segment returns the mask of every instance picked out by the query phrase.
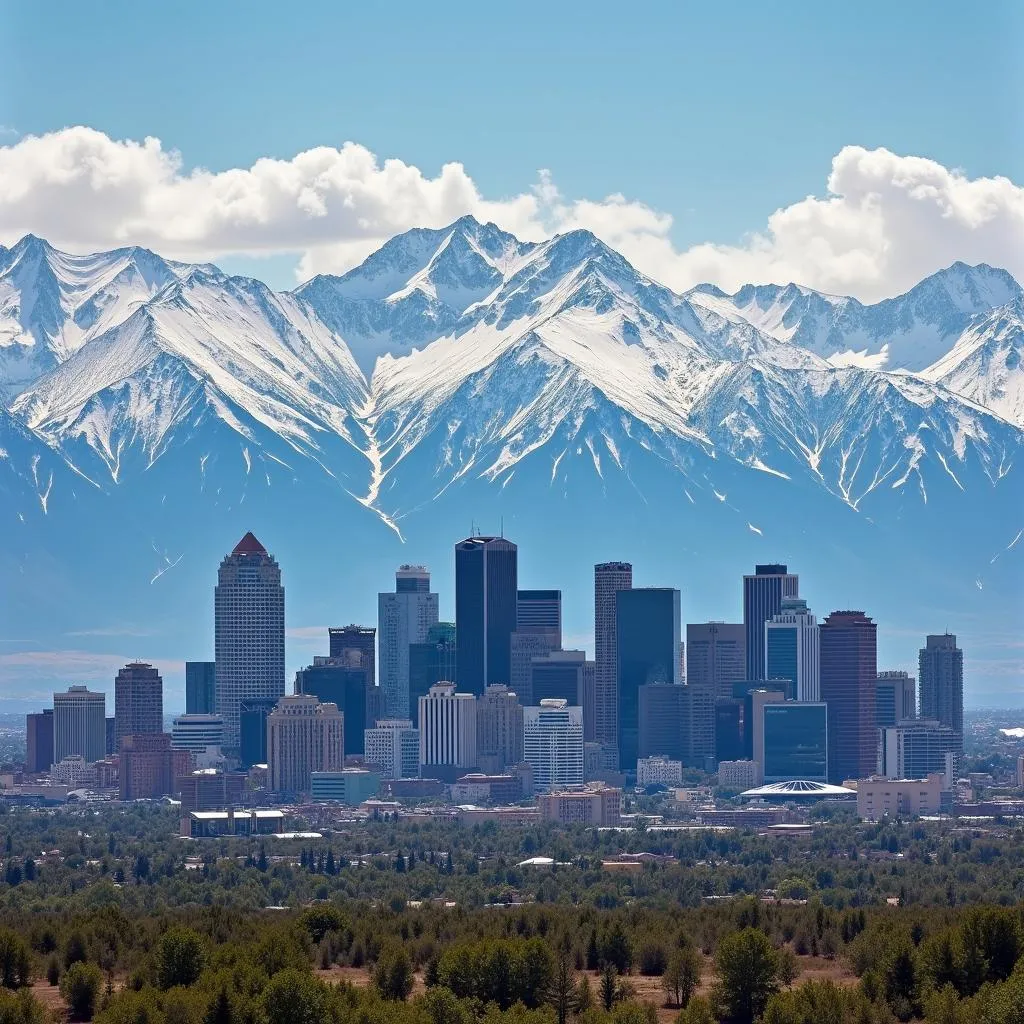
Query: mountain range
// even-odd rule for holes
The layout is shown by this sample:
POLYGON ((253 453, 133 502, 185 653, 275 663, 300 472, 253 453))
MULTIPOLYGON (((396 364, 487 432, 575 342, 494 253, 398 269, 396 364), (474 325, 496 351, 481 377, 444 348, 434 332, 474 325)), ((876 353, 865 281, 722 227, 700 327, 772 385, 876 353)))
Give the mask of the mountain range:
POLYGON ((400 561, 428 561, 451 609, 451 545, 474 527, 504 531, 521 545, 521 581, 565 590, 567 631, 584 644, 592 624, 591 565, 609 558, 634 560, 638 584, 680 586, 689 621, 738 616, 739 576, 756 561, 790 561, 815 612, 862 606, 881 622, 883 656, 910 668, 925 631, 959 630, 974 674, 976 703, 1015 703, 1021 665, 1012 661, 1012 638, 1020 633, 1024 513, 1024 290, 1002 269, 954 264, 902 295, 871 305, 792 284, 746 286, 731 295, 709 284, 678 294, 650 279, 588 231, 575 231, 533 244, 468 217, 442 229, 406 231, 344 276, 318 276, 286 294, 207 265, 175 263, 138 247, 75 257, 31 235, 0 252, 0 517, 3 529, 0 680, 45 687, 66 683, 57 650, 128 654, 174 663, 212 650, 212 587, 218 560, 251 528, 282 561, 295 640, 288 654, 293 668, 307 657, 300 640, 313 625, 374 618, 375 596, 400 561))

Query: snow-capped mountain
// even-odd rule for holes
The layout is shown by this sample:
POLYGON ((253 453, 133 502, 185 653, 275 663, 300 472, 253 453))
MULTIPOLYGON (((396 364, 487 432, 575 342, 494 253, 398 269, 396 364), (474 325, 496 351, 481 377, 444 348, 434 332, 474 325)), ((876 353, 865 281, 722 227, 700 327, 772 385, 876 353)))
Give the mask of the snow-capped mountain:
POLYGON ((808 349, 837 365, 856 365, 876 369, 921 371, 936 361, 952 346, 974 316, 1021 298, 1022 288, 1006 271, 983 265, 971 267, 959 262, 928 278, 903 295, 866 306, 855 299, 824 294, 794 284, 745 286, 731 296, 712 286, 700 285, 688 294, 692 301, 736 321, 748 323, 780 340, 808 349))
MULTIPOLYGON (((79 258, 31 237, 0 253, 0 385, 12 396, 0 422, 0 512, 14 539, 0 565, 3 582, 23 595, 9 621, 34 624, 45 606, 59 631, 84 633, 95 616, 168 620, 167 658, 207 649, 209 626, 195 593, 206 594, 217 559, 250 527, 288 566, 290 606, 301 622, 372 616, 373 598, 393 565, 412 556, 432 562, 444 589, 449 545, 472 526, 500 520, 556 587, 602 557, 649 557, 666 584, 686 579, 690 618, 733 615, 724 586, 749 563, 789 556, 820 588, 819 608, 859 602, 901 621, 923 602, 1005 616, 1024 544, 1021 383, 1021 287, 1003 271, 957 264, 897 298, 871 306, 795 286, 747 286, 731 296, 708 285, 679 295, 643 275, 589 232, 576 231, 539 243, 527 243, 466 217, 443 229, 407 231, 342 277, 320 276, 288 294, 207 266, 178 265, 136 248, 79 258), (77 595, 102 579, 103 598, 85 608, 77 595)), ((587 597, 579 598, 575 632, 586 632, 587 597)))
POLYGON ((1020 427, 1024 427, 1024 299, 1019 298, 1012 303, 973 317, 952 348, 921 374, 927 380, 936 381, 994 411, 1020 427))

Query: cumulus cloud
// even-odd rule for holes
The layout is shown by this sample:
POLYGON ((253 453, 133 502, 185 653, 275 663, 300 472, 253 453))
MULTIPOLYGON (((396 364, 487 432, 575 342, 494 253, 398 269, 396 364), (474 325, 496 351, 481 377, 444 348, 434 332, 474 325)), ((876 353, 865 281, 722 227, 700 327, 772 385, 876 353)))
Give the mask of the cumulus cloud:
MULTIPOLYGON (((533 241, 576 227, 589 228, 633 261, 642 271, 679 290, 705 280, 731 290, 746 282, 792 281, 869 300, 900 292, 955 259, 1002 265, 1024 280, 1024 189, 1004 177, 972 178, 931 160, 851 146, 836 154, 822 197, 812 196, 777 211, 738 244, 706 243, 682 250, 672 244, 672 216, 620 194, 595 199, 564 197, 546 172, 516 195, 485 198, 461 163, 446 163, 434 177, 398 159, 381 160, 358 143, 309 149, 287 160, 261 158, 250 167, 222 171, 186 170, 182 154, 164 148, 159 139, 117 140, 84 126, 25 138, 0 147, 0 236, 8 243, 31 231, 75 252, 138 243, 175 258, 209 261, 231 254, 296 254, 298 278, 350 269, 390 236, 414 226, 440 227, 468 212, 533 241)), ((685 196, 687 206, 701 197, 685 196)))

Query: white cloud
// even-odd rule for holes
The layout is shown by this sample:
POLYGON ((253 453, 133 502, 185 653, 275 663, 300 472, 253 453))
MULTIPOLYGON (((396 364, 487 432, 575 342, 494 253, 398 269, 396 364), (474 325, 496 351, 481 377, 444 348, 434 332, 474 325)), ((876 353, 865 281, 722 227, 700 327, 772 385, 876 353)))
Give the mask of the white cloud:
POLYGON ((835 156, 824 197, 810 197, 770 214, 765 225, 736 245, 706 243, 681 251, 671 243, 672 216, 618 194, 598 200, 565 198, 543 170, 534 186, 508 198, 484 198, 461 163, 448 163, 433 177, 397 159, 382 161, 357 143, 311 149, 286 160, 261 159, 248 168, 185 171, 182 155, 165 149, 159 140, 117 141, 96 130, 77 126, 41 136, 25 136, 0 148, 0 235, 8 244, 29 231, 76 251, 139 243, 182 260, 215 259, 232 254, 295 253, 300 275, 349 269, 390 236, 414 226, 442 226, 466 213, 495 222, 523 238, 537 239, 578 226, 591 229, 647 273, 679 290, 706 279, 730 290, 745 282, 793 281, 870 300, 897 293, 955 259, 1002 265, 1024 280, 1024 189, 1003 177, 971 179, 932 160, 850 146, 835 156))

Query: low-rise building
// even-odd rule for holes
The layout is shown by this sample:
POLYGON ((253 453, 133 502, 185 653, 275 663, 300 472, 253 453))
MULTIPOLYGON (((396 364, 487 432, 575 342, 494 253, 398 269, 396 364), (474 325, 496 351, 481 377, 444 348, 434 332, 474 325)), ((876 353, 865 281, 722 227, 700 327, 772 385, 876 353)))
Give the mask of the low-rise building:
POLYGON ((311 773, 311 797, 313 802, 336 802, 352 806, 356 806, 377 795, 380 788, 380 773, 364 768, 346 768, 339 771, 315 771, 311 773))
POLYGON ((558 822, 566 824, 582 824, 602 826, 619 825, 622 802, 622 791, 602 784, 591 784, 578 789, 552 791, 538 796, 538 808, 541 820, 558 822))
POLYGON ((637 763, 637 785, 642 787, 654 784, 662 784, 668 786, 679 785, 682 781, 682 762, 678 760, 673 760, 660 756, 639 759, 637 763))
POLYGON ((479 773, 470 773, 459 778, 451 787, 451 801, 456 804, 473 803, 514 803, 523 798, 522 778, 517 775, 486 775, 479 773))
POLYGON ((760 767, 757 762, 750 760, 741 760, 737 761, 723 761, 718 764, 718 784, 720 788, 745 791, 751 789, 760 784, 760 767))
POLYGON ((468 825, 492 821, 502 825, 523 824, 535 824, 539 818, 539 813, 537 807, 482 807, 471 805, 462 805, 457 808, 457 818, 460 824, 468 825))
POLYGON ((879 776, 859 780, 857 784, 857 802, 858 816, 863 820, 876 821, 886 817, 899 817, 908 818, 939 813, 949 802, 949 790, 945 788, 945 776, 940 773, 930 773, 925 779, 890 779, 879 776))
POLYGON ((198 810, 210 810, 235 806, 241 803, 247 780, 246 774, 238 772, 222 772, 204 769, 176 778, 175 789, 180 795, 182 815, 198 810))
POLYGON ((276 809, 261 809, 257 810, 241 809, 231 810, 215 810, 193 811, 182 817, 180 834, 194 838, 211 838, 228 835, 257 835, 284 834, 284 812, 276 809))

